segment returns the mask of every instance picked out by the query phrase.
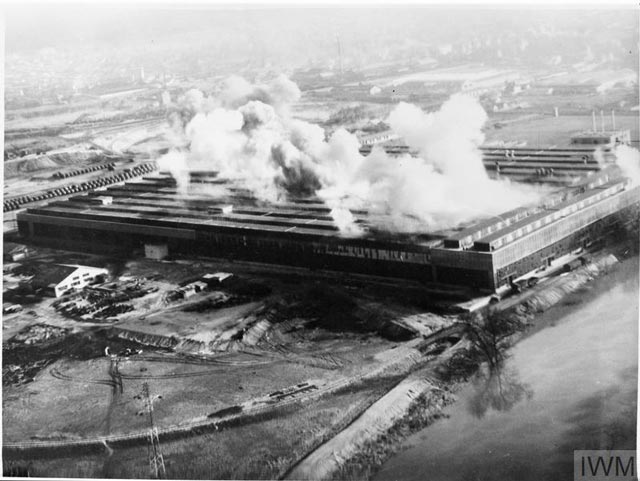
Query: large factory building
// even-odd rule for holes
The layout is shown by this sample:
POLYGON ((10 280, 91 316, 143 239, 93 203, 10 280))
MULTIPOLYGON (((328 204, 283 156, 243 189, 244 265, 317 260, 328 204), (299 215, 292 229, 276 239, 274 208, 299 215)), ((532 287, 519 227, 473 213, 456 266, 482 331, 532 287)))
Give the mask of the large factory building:
MULTIPOLYGON (((545 205, 518 209, 480 221, 461 230, 413 236, 375 232, 369 224, 370 218, 366 211, 354 211, 355 219, 366 234, 359 237, 349 237, 340 233, 333 222, 328 207, 313 198, 274 205, 260 205, 239 189, 226 185, 228 194, 214 199, 208 195, 184 194, 177 190, 174 179, 167 174, 161 174, 29 210, 17 215, 20 234, 30 239, 60 246, 102 250, 105 246, 128 250, 144 250, 145 246, 162 246, 170 254, 231 258, 414 279, 429 283, 463 285, 490 291, 577 248, 586 246, 613 222, 617 214, 637 207, 640 200, 640 188, 629 186, 616 169, 609 168, 595 173, 549 197, 545 205)), ((224 185, 213 173, 192 173, 193 183, 224 185)))
MULTIPOLYGON (((594 131, 581 132, 573 135, 567 145, 541 148, 522 145, 484 145, 480 147, 484 166, 490 178, 508 178, 514 181, 563 185, 592 172, 597 172, 607 165, 615 162, 615 150, 618 145, 630 144, 630 130, 594 131)), ((391 136, 390 131, 378 133, 374 139, 381 139, 378 143, 363 143, 360 149, 361 155, 369 155, 376 144, 388 154, 394 156, 419 154, 399 139, 391 136)))

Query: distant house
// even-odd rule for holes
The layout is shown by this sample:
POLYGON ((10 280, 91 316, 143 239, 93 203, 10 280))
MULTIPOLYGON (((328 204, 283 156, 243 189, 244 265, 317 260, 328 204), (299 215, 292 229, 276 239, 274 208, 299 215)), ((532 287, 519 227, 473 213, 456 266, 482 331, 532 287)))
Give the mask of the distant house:
POLYGON ((28 257, 30 253, 29 249, 23 245, 10 242, 3 242, 3 260, 7 262, 16 262, 24 259, 28 257))
POLYGON ((37 273, 30 282, 35 289, 43 288, 50 295, 58 297, 73 290, 78 290, 101 278, 105 278, 108 274, 108 269, 86 266, 58 264, 42 264, 37 273))

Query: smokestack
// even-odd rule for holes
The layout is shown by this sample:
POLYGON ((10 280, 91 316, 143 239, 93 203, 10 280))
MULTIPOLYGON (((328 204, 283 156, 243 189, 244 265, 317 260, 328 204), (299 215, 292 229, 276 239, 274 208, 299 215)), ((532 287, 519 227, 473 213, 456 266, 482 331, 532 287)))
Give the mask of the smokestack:
POLYGON ((616 128, 615 121, 615 112, 612 108, 611 114, 612 124, 612 130, 614 130, 614 132, 616 128))
POLYGON ((557 117, 559 116, 559 112, 558 107, 554 107, 554 116, 557 117))
POLYGON ((339 63, 339 67, 340 75, 342 78, 343 72, 342 51, 339 34, 336 34, 336 39, 338 51, 339 63))
POLYGON ((601 110, 601 124, 602 132, 606 131, 605 130, 604 112, 605 111, 601 110))
POLYGON ((593 132, 597 132, 596 121, 595 111, 592 111, 592 128, 593 132))

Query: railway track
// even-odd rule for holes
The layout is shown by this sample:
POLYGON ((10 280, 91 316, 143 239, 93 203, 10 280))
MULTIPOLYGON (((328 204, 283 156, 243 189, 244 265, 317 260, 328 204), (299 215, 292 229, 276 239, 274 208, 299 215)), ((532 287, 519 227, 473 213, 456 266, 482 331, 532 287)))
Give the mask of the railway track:
MULTIPOLYGON (((274 396, 267 395, 261 398, 256 398, 256 404, 245 403, 241 412, 230 414, 221 418, 206 418, 176 426, 163 427, 158 429, 159 437, 176 437, 192 435, 204 429, 216 429, 247 417, 272 412, 296 404, 304 403, 376 376, 403 359, 394 359, 394 361, 377 369, 356 376, 340 379, 322 386, 309 385, 294 392, 286 392, 280 395, 276 392, 274 396)), ((142 445, 147 442, 148 430, 143 430, 132 433, 102 436, 77 440, 61 440, 16 442, 4 443, 3 448, 4 453, 21 453, 31 450, 79 449, 104 450, 104 444, 108 443, 112 448, 118 445, 142 445)), ((430 359, 422 358, 425 362, 430 359)))
POLYGON ((69 382, 81 383, 103 385, 113 388, 117 387, 117 383, 112 379, 95 379, 79 378, 75 378, 67 374, 61 372, 58 368, 55 368, 50 371, 51 376, 57 379, 69 382))
POLYGON ((152 380, 196 377, 210 375, 219 372, 221 368, 228 366, 252 366, 274 362, 274 358, 260 359, 264 356, 254 353, 248 352, 244 354, 258 358, 257 360, 239 361, 227 360, 194 356, 167 357, 159 356, 143 356, 139 355, 129 358, 111 358, 108 373, 111 379, 98 379, 76 378, 63 372, 58 368, 51 369, 50 374, 55 378, 69 382, 96 384, 109 386, 120 394, 123 394, 123 380, 128 380, 148 379, 152 380), (149 374, 128 374, 120 372, 119 366, 122 360, 133 362, 139 361, 184 364, 206 366, 213 366, 215 369, 183 373, 175 373, 155 375, 149 374))
POLYGON ((243 354, 258 358, 254 360, 240 360, 226 359, 215 357, 191 355, 185 354, 178 357, 148 356, 138 355, 127 360, 134 361, 159 362, 170 363, 200 365, 227 366, 249 366, 265 364, 274 362, 274 358, 250 352, 239 351, 243 354))
MULTIPOLYGON (((399 369, 406 373, 413 366, 433 360, 434 356, 422 356, 417 348, 439 340, 441 336, 435 336, 407 346, 404 356, 397 350, 393 350, 394 356, 377 368, 355 376, 340 379, 322 386, 310 384, 303 388, 279 395, 276 391, 275 396, 269 395, 255 399, 255 404, 245 403, 241 412, 213 419, 207 417, 177 426, 170 426, 157 429, 159 437, 182 437, 192 435, 207 429, 215 429, 247 417, 271 412, 296 404, 304 403, 339 390, 379 376, 391 369, 399 369)), ((32 441, 3 443, 3 453, 23 453, 32 450, 67 450, 71 449, 102 450, 107 442, 112 448, 118 445, 145 445, 148 437, 148 429, 131 433, 101 436, 90 438, 71 440, 32 441)), ((106 383, 117 391, 124 376, 120 375, 120 381, 114 380, 108 381, 98 380, 93 383, 106 383)), ((75 381, 74 379, 57 371, 61 379, 75 381)), ((459 328, 447 330, 446 335, 454 334, 459 328)), ((159 356, 146 356, 154 360, 166 360, 159 356)), ((457 348, 453 346, 449 350, 457 348)))

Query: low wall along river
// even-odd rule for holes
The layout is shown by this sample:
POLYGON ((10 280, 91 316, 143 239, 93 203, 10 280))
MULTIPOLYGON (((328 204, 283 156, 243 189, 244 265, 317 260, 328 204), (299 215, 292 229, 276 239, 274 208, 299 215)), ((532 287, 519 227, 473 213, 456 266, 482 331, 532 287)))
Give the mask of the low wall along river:
POLYGON ((457 402, 444 411, 450 415, 407 439, 405 449, 385 463, 373 479, 449 481, 475 479, 486 481, 514 479, 535 481, 573 479, 573 451, 588 449, 635 449, 638 352, 638 257, 623 262, 617 269, 591 283, 536 319, 536 325, 547 325, 516 345, 501 372, 480 377, 461 391, 457 402))

